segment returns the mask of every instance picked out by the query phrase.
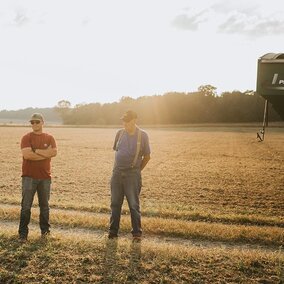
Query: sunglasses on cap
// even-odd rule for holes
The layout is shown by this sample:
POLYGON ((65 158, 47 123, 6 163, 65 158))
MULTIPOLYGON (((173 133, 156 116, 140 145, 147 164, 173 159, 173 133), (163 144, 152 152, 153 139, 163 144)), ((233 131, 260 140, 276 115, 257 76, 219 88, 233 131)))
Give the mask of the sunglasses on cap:
POLYGON ((33 125, 34 124, 39 124, 41 122, 38 120, 33 120, 35 121, 31 121, 29 122, 33 125))

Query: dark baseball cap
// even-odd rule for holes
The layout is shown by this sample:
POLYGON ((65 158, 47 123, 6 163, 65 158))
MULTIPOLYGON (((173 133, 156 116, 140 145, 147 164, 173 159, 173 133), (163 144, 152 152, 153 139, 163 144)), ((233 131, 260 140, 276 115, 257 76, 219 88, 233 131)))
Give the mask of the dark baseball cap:
POLYGON ((44 121, 43 115, 39 113, 36 113, 32 114, 32 115, 29 121, 44 121))
POLYGON ((121 117, 121 121, 122 120, 125 122, 129 122, 134 119, 137 119, 137 113, 131 110, 126 111, 125 114, 121 117))

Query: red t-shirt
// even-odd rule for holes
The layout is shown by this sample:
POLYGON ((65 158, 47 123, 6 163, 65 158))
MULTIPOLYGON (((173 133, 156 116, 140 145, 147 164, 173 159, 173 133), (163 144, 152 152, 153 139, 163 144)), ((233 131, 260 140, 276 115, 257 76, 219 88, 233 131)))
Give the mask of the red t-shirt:
MULTIPOLYGON (((51 158, 38 161, 27 160, 23 158, 22 171, 22 177, 30 177, 36 179, 51 179, 51 158)), ((47 149, 51 145, 52 148, 56 148, 56 144, 55 140, 52 135, 46 134, 48 133, 43 133, 38 135, 31 132, 22 137, 21 144, 21 149, 29 147, 36 149, 47 149)))

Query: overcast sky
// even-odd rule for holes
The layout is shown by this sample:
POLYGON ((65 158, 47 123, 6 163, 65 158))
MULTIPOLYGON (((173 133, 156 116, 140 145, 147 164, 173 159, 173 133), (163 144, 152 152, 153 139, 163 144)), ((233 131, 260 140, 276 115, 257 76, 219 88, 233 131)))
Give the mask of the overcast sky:
POLYGON ((73 106, 80 103, 98 102, 102 103, 118 101, 123 95, 135 98, 142 96, 161 95, 170 91, 185 92, 196 91, 200 85, 210 84, 216 87, 218 94, 226 91, 241 90, 255 90, 257 59, 264 54, 272 52, 279 53, 284 52, 284 7, 283 0, 107 0, 0 0, 0 111, 30 107, 53 107, 62 99, 69 100, 73 106))

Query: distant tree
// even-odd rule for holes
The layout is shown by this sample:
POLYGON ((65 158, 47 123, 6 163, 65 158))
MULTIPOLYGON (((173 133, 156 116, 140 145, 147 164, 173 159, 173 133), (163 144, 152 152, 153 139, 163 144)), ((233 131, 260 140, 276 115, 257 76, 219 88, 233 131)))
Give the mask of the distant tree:
POLYGON ((16 110, 7 111, 7 110, 0 111, 0 119, 3 119, 8 120, 12 122, 18 122, 22 121, 23 122, 27 122, 32 114, 38 112, 43 114, 44 118, 47 123, 60 123, 61 121, 61 116, 56 112, 54 108, 30 108, 32 107, 28 108, 16 110))
POLYGON ((71 103, 69 101, 65 100, 62 100, 57 103, 57 107, 61 109, 70 108, 71 107, 71 103))
POLYGON ((70 124, 71 114, 71 103, 69 101, 65 100, 60 100, 54 108, 57 113, 59 113, 60 116, 63 122, 63 124, 70 124))
POLYGON ((122 96, 120 99, 120 103, 131 103, 135 101, 136 100, 131 97, 127 96, 122 96))
POLYGON ((198 87, 198 91, 206 96, 210 96, 215 97, 217 95, 217 91, 216 93, 217 88, 211 85, 207 84, 208 85, 202 85, 198 87))
POLYGON ((249 95, 254 96, 255 94, 256 93, 252 90, 247 90, 243 93, 246 95, 249 95))

